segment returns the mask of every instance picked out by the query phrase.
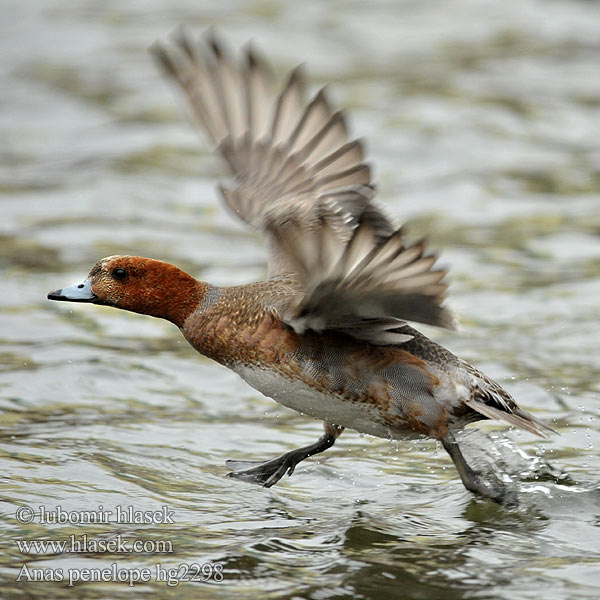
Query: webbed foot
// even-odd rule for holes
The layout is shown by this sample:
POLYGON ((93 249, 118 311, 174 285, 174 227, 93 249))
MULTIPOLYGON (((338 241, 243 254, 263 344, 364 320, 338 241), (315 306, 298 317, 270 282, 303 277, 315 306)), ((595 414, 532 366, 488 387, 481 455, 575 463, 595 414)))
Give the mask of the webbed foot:
POLYGON ((464 485, 467 490, 498 503, 506 505, 517 505, 517 497, 515 492, 508 490, 499 482, 492 482, 483 477, 481 473, 475 470, 468 465, 456 441, 452 435, 448 434, 442 441, 443 446, 450 456, 454 463, 464 485))
POLYGON ((270 487, 276 483, 286 474, 291 475, 295 467, 304 457, 294 460, 293 454, 298 451, 292 451, 274 459, 265 462, 255 461, 249 461, 227 460, 226 465, 233 470, 227 476, 266 487, 270 487))
POLYGON ((266 487, 270 487, 277 483, 285 474, 292 475, 297 464, 311 456, 324 451, 334 445, 336 439, 343 432, 343 427, 324 423, 326 433, 314 443, 288 452, 276 458, 265 462, 255 461, 227 460, 225 464, 233 470, 227 476, 266 487))

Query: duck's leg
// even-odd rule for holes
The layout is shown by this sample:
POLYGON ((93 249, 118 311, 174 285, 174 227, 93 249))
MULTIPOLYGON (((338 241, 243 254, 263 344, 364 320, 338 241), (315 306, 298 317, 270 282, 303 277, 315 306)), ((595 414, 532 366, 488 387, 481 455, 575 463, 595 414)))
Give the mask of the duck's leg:
POLYGON ((443 446, 450 456, 455 466, 466 489, 472 492, 499 503, 516 503, 516 497, 508 491, 498 482, 491 482, 482 477, 481 473, 471 468, 467 463, 453 435, 449 432, 445 438, 441 439, 443 446))
POLYGON ((315 443, 293 450, 267 462, 227 460, 225 464, 234 470, 227 475, 251 483, 255 483, 266 487, 270 487, 279 481, 286 472, 290 476, 294 471, 296 465, 306 458, 322 452, 334 445, 335 441, 343 431, 344 427, 324 422, 325 432, 315 443))

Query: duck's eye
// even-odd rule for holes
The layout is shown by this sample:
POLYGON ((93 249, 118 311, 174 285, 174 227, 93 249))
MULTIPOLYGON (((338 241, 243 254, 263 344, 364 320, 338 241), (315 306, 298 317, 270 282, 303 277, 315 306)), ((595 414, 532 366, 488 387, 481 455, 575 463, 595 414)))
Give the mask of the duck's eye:
POLYGON ((117 268, 112 271, 112 275, 114 279, 119 280, 124 280, 127 276, 127 272, 125 269, 121 268, 117 268))

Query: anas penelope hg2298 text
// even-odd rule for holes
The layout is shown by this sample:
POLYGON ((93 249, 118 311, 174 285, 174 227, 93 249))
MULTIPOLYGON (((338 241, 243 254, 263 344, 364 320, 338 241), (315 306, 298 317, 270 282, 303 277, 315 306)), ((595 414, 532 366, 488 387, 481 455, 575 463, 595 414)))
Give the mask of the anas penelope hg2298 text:
POLYGON ((499 419, 541 436, 548 427, 520 407, 499 384, 406 324, 408 320, 452 329, 454 320, 442 303, 446 291, 445 270, 434 268, 435 256, 427 253, 423 243, 408 243, 402 229, 396 229, 372 201, 374 189, 360 140, 349 140, 343 112, 333 110, 323 89, 309 101, 301 69, 292 70, 279 94, 273 91, 271 73, 250 47, 239 62, 231 60, 212 34, 195 44, 181 31, 171 46, 155 45, 152 52, 185 94, 197 120, 228 165, 233 180, 220 188, 224 202, 235 215, 264 234, 269 250, 269 280, 235 287, 218 287, 197 280, 169 263, 137 256, 113 256, 100 260, 83 282, 48 294, 48 299, 106 305, 170 320, 196 350, 237 372, 252 388, 288 407, 324 421, 325 432, 318 441, 263 463, 228 460, 232 477, 270 487, 305 458, 330 448, 346 427, 383 438, 404 439, 426 436, 440 440, 452 459, 466 489, 500 502, 507 496, 500 484, 487 481, 466 463, 453 434, 471 422, 487 418, 499 419))

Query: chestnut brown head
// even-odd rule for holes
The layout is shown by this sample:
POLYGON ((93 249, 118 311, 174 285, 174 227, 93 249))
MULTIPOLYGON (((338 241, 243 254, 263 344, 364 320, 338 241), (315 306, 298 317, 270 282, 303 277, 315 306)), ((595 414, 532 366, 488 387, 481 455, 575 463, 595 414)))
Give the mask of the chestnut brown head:
POLYGON ((87 277, 83 282, 49 293, 47 299, 60 301, 85 302, 110 306, 138 313, 166 319, 181 327, 187 316, 197 307, 206 286, 172 264, 153 259, 134 256, 113 256, 102 259, 94 266, 87 277))

